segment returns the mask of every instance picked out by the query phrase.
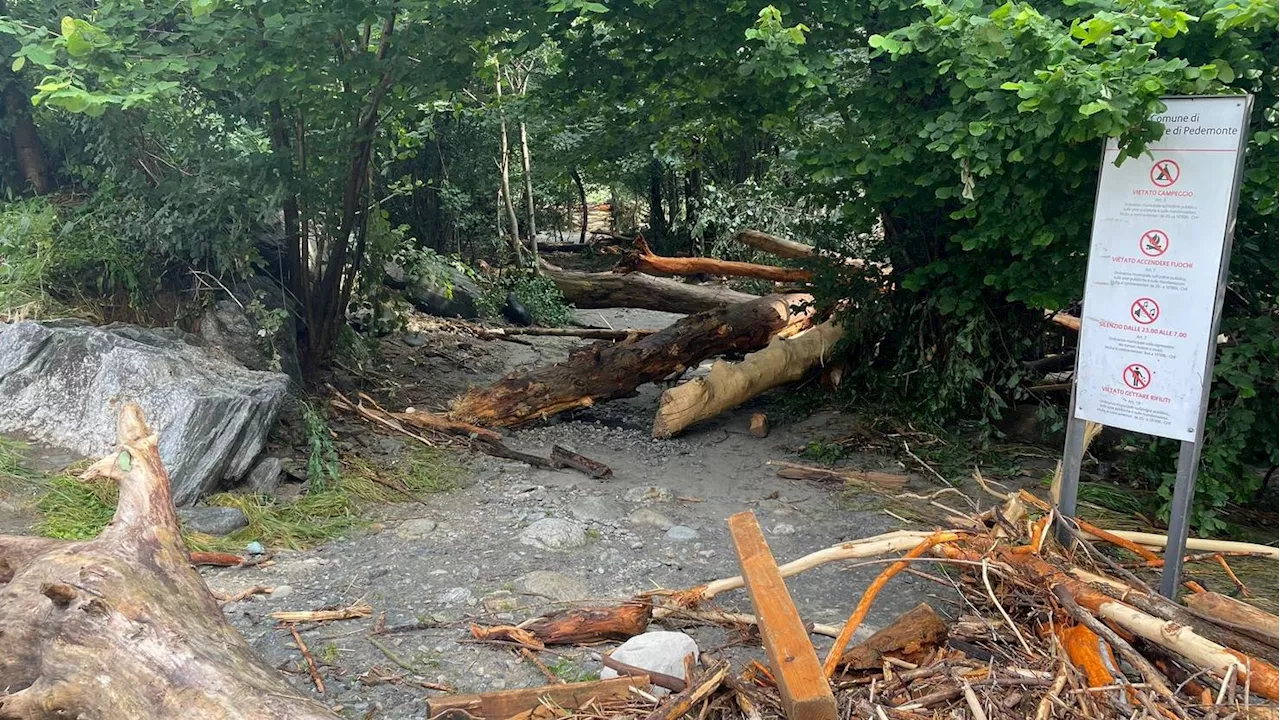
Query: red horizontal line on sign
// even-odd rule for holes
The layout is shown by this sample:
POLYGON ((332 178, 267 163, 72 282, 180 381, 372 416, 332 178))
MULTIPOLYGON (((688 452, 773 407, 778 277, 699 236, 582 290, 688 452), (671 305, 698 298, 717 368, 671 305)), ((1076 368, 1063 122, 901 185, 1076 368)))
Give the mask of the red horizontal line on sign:
MULTIPOLYGON (((1176 148, 1149 148, 1147 152, 1153 153, 1174 152, 1218 152, 1233 153, 1238 152, 1238 149, 1198 149, 1176 148)), ((1106 153, 1118 152, 1118 148, 1107 148, 1106 153)))

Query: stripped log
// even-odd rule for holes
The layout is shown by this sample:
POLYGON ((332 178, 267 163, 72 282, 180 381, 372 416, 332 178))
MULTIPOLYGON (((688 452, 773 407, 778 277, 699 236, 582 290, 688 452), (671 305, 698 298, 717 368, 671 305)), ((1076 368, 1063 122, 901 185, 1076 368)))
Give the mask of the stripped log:
POLYGON ((798 381, 815 366, 829 358, 843 333, 841 326, 832 320, 790 338, 774 338, 765 349, 749 354, 741 363, 716 362, 708 374, 667 390, 662 395, 651 432, 655 438, 668 438, 699 422, 716 416, 772 388, 798 381))
POLYGON ((337 715, 301 694, 270 665, 260 659, 225 618, 216 600, 189 561, 173 503, 168 475, 160 459, 157 440, 136 403, 125 403, 118 424, 119 448, 89 468, 81 479, 110 478, 119 485, 119 498, 113 520, 96 538, 84 541, 60 541, 0 536, 0 555, 9 569, 0 587, 0 719, 105 718, 337 719, 337 715))
POLYGON ((765 346, 775 336, 802 331, 811 324, 811 296, 803 294, 769 296, 689 316, 650 336, 616 343, 597 343, 572 352, 566 362, 528 372, 516 372, 488 387, 471 390, 456 400, 450 415, 456 420, 490 426, 516 426, 632 394, 640 385, 680 373, 707 358, 730 352, 750 352, 765 346))
POLYGON ((618 274, 610 272, 586 273, 564 270, 544 262, 542 266, 544 275, 553 281, 569 303, 583 309, 596 308, 628 307, 683 314, 692 314, 757 299, 758 296, 733 290, 723 285, 696 285, 639 273, 618 274))
POLYGON ((735 240, 746 245, 782 258, 795 259, 811 258, 815 253, 815 249, 811 246, 774 235, 755 230, 748 229, 739 232, 734 236, 735 240))
POLYGON ((1280 647, 1280 618, 1253 606, 1215 592, 1189 594, 1183 600, 1188 607, 1234 630, 1266 643, 1272 647, 1280 647))
POLYGON ((660 276, 677 276, 708 275, 752 278, 776 282, 795 283, 807 282, 812 279, 812 272, 802 268, 788 268, 707 257, 668 257, 655 255, 643 239, 637 239, 635 243, 637 250, 624 256, 615 267, 615 272, 626 273, 637 271, 660 276))

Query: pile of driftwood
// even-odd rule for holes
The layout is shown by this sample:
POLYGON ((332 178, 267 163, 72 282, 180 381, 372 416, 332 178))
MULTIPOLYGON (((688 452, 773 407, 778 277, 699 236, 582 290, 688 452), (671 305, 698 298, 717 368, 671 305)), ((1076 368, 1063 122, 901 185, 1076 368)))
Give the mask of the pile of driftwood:
MULTIPOLYGON (((742 642, 762 644, 766 660, 736 668, 704 652, 700 668, 687 661, 684 678, 660 676, 601 657, 624 677, 593 683, 551 685, 477 695, 447 696, 429 701, 431 717, 532 718, 644 717, 650 720, 673 720, 682 716, 804 719, 1049 718, 1276 718, 1279 695, 1276 665, 1280 618, 1190 582, 1183 603, 1162 598, 1118 559, 1123 550, 1147 567, 1159 563, 1152 550, 1121 535, 1053 515, 1044 502, 1025 492, 1008 494, 1003 505, 976 516, 952 530, 894 533, 845 543, 778 567, 751 512, 728 519, 743 575, 679 591, 652 591, 619 606, 570 610, 515 626, 471 627, 474 639, 510 644, 537 665, 536 653, 551 645, 590 643, 625 638, 643 631, 651 619, 675 623, 706 622, 755 628, 742 642), (825 563, 870 558, 901 551, 862 592, 847 622, 839 628, 803 623, 782 579, 825 563), (959 617, 948 621, 926 603, 914 608, 852 648, 849 641, 890 579, 905 570, 954 588, 961 598, 959 617), (753 615, 720 611, 712 601, 719 594, 745 587, 755 611, 753 615), (836 637, 820 660, 811 635, 836 637), (1071 539, 1069 546, 1058 545, 1051 531, 1056 521, 1071 539), (650 694, 651 684, 674 691, 663 699, 650 694), (941 565, 946 577, 925 571, 941 565)), ((1254 546, 1250 550, 1276 559, 1278 550, 1254 546)))

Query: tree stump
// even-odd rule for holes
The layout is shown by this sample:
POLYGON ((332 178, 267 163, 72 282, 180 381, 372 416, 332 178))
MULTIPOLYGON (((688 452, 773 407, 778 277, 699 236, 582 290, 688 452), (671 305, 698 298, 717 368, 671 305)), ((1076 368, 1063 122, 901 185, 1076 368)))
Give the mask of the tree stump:
POLYGON ((338 718, 324 706, 304 696, 257 656, 229 624, 201 577, 191 565, 171 498, 169 479, 158 454, 157 441, 136 404, 127 403, 118 422, 119 449, 91 466, 81 479, 109 477, 119 485, 119 502, 112 522, 93 540, 69 541, 0 535, 0 720, 40 720, 56 718, 192 718, 233 720, 338 718))

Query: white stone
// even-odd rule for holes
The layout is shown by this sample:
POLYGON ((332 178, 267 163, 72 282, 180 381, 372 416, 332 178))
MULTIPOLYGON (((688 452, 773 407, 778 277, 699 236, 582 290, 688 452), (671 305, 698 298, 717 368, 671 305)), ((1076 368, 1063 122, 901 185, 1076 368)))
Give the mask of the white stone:
MULTIPOLYGON (((684 658, 692 653, 696 663, 699 651, 696 642, 688 635, 682 632, 656 631, 641 634, 629 639, 610 654, 612 658, 622 663, 652 672, 661 673, 684 679, 684 658)), ((611 668, 606 667, 601 670, 600 676, 602 680, 617 677, 619 673, 611 668)), ((655 686, 652 692, 656 695, 665 695, 669 691, 655 686)))
POLYGON ((436 529, 438 525, 434 520, 423 518, 413 518, 405 521, 395 528, 395 534, 402 539, 421 539, 436 529))
POLYGON ((630 523, 636 525, 657 527, 663 530, 667 530, 676 524, 664 515, 650 508, 642 507, 632 512, 628 518, 630 523))
POLYGON ((455 587, 444 591, 438 595, 436 599, 439 604, 446 605, 474 605, 476 601, 472 593, 468 588, 462 587, 455 587))
POLYGON ((796 530, 795 526, 787 523, 778 523, 772 530, 772 534, 776 536, 791 535, 795 534, 796 530))
POLYGON ((523 544, 546 550, 562 550, 579 547, 587 544, 588 540, 585 530, 582 526, 575 522, 559 518, 545 518, 532 523, 520 533, 518 539, 523 544))
POLYGON ((681 525, 677 525, 670 528, 666 533, 665 537, 669 540, 677 542, 687 542, 697 539, 699 536, 698 532, 692 528, 681 525))
POLYGON ((640 486, 628 489, 624 494, 624 500, 634 503, 655 502, 668 502, 674 499, 674 495, 670 489, 664 487, 650 486, 640 486))
POLYGON ((526 593, 537 595, 561 602, 578 601, 591 598, 591 591, 583 581, 577 578, 560 573, 549 571, 533 571, 517 579, 516 584, 517 588, 526 593))

